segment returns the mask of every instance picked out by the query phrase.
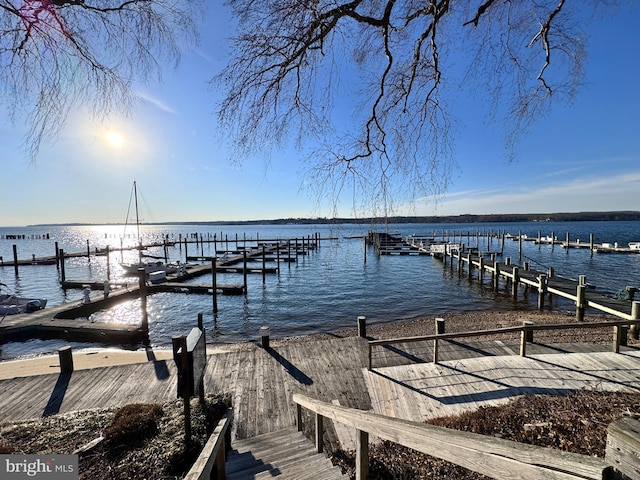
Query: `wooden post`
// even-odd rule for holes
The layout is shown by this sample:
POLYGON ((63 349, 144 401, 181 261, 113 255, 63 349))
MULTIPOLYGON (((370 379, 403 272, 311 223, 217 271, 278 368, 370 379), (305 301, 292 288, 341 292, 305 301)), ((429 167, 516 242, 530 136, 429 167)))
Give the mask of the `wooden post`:
POLYGON ((629 325, 621 325, 620 328, 621 331, 620 346, 628 346, 628 341, 629 325))
MULTIPOLYGON (((436 334, 444 334, 445 324, 444 319, 440 318, 436 318, 435 322, 435 326, 436 334)), ((433 349, 433 363, 438 363, 439 359, 439 342, 437 338, 434 338, 433 349)))
POLYGON ((498 291, 499 287, 500 268, 499 263, 500 262, 494 261, 493 265, 494 269, 494 283, 493 287, 495 291, 498 291))
POLYGON ((148 332, 148 323, 147 300, 146 272, 144 268, 138 268, 138 276, 140 296, 141 302, 142 318, 142 322, 141 329, 148 332))
POLYGON ((519 252, 519 262, 523 261, 522 260, 522 234, 520 230, 519 229, 518 240, 519 246, 518 244, 519 252))
POLYGON ((358 316, 357 318, 358 332, 358 336, 362 338, 366 338, 366 317, 364 316, 358 316))
POLYGON ((89 263, 91 258, 90 255, 90 244, 89 239, 86 240, 87 250, 87 256, 89 263))
POLYGON ((188 244, 188 240, 186 235, 184 240, 185 258, 185 263, 189 262, 188 261, 188 250, 187 252, 188 244))
POLYGON ((512 281, 512 295, 515 301, 516 298, 517 299, 518 288, 519 282, 519 269, 517 266, 513 266, 512 272, 513 276, 512 281))
POLYGON ((107 279, 108 280, 110 280, 110 248, 108 244, 105 248, 106 258, 107 279))
POLYGON ((611 423, 607 429, 607 434, 605 456, 605 460, 607 464, 613 466, 615 471, 611 478, 615 478, 636 479, 640 477, 640 458, 637 453, 640 449, 640 422, 635 418, 628 416, 623 417, 611 423))
POLYGON ((60 369, 61 373, 71 373, 74 369, 72 353, 72 349, 69 345, 64 347, 61 347, 58 351, 59 357, 60 369))
POLYGON ((568 231, 566 234, 566 252, 568 255, 569 251, 570 236, 568 231))
POLYGON ((586 285, 577 285, 576 309, 576 319, 581 322, 584 321, 585 307, 585 301, 586 285))
POLYGON ((262 283, 265 284, 266 282, 266 247, 264 243, 262 246, 262 283))
POLYGON ((317 453, 323 453, 323 416, 317 413, 316 412, 315 419, 315 439, 316 449, 317 453))
POLYGON ((357 430, 356 441, 356 480, 365 480, 369 478, 369 465, 368 458, 369 454, 368 443, 369 435, 367 431, 357 430))
POLYGON ((592 232, 589 236, 589 241, 590 257, 593 257, 594 249, 594 236, 592 232))
POLYGON ((544 298, 547 291, 547 276, 543 274, 538 277, 539 282, 538 287, 538 309, 543 311, 544 307, 544 298))
POLYGON ((479 263, 478 278, 480 285, 482 285, 484 281, 484 272, 485 268, 484 261, 484 257, 480 256, 479 259, 479 263))
POLYGON ((367 238, 365 235, 364 240, 364 262, 366 265, 367 259, 367 238))
POLYGON ((181 349, 180 360, 180 373, 182 377, 182 395, 184 408, 185 426, 185 444, 188 445, 191 440, 191 424, 190 391, 189 385, 192 383, 190 378, 191 372, 189 366, 186 336, 183 335, 178 338, 179 348, 181 349))
POLYGON ((259 328, 261 339, 261 343, 262 347, 266 350, 269 350, 270 346, 270 330, 269 326, 262 326, 259 328))
POLYGON ((468 277, 470 281, 472 278, 472 273, 473 267, 471 257, 471 253, 469 252, 467 254, 468 274, 468 277))
POLYGON ((244 290, 245 296, 247 293, 247 254, 246 250, 243 250, 243 280, 244 290))
POLYGON ((533 330, 526 327, 532 326, 534 323, 531 321, 523 321, 523 328, 521 333, 520 356, 525 357, 526 355, 526 349, 527 343, 533 343, 533 330))
POLYGON ((614 325, 613 330, 613 339, 612 352, 615 353, 620 353, 620 347, 622 340, 622 330, 621 326, 617 325, 614 325))
MULTIPOLYGON (((534 331, 531 329, 526 329, 526 340, 529 344, 534 342, 534 331)), ((523 321, 523 326, 527 327, 535 325, 533 321, 523 321)))
POLYGON ((64 249, 60 249, 59 251, 60 259, 61 280, 61 282, 65 282, 66 278, 65 270, 64 255, 64 249))
POLYGON ((302 407, 300 404, 296 403, 296 417, 297 431, 301 432, 303 430, 302 419, 302 407))
MULTIPOLYGON (((632 301, 632 305, 631 314, 633 320, 640 320, 640 301, 632 301)), ((638 324, 633 324, 630 329, 633 338, 637 341, 640 337, 640 329, 638 324)))
POLYGON ((278 239, 276 246, 276 253, 277 261, 276 259, 277 269, 277 273, 280 274, 280 242, 278 239))
POLYGON ((15 276, 18 276, 19 274, 18 259, 17 249, 17 245, 15 244, 13 244, 13 250, 14 268, 15 276))
POLYGON ((213 306, 213 312, 215 315, 218 311, 217 294, 217 257, 214 256, 212 259, 212 284, 213 306))

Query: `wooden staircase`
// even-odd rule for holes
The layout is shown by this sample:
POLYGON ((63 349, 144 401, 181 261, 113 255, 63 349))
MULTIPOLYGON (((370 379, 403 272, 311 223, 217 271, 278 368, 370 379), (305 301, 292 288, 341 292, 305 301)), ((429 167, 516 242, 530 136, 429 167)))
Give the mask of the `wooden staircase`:
POLYGON ((331 460, 322 453, 317 453, 315 448, 309 440, 294 427, 289 429, 262 435, 243 440, 237 440, 233 442, 234 449, 229 452, 226 464, 227 480, 269 479, 275 477, 293 480, 333 480, 349 478, 342 475, 340 468, 332 465, 331 460))

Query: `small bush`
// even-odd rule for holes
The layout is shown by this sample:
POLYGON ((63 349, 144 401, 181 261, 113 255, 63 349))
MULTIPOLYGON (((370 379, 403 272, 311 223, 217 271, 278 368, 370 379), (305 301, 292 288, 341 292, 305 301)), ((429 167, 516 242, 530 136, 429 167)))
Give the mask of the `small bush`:
POLYGON ((110 425, 105 428, 103 434, 106 440, 113 445, 136 445, 153 436, 158 432, 158 425, 157 421, 163 413, 162 406, 158 404, 129 404, 117 410, 110 425))

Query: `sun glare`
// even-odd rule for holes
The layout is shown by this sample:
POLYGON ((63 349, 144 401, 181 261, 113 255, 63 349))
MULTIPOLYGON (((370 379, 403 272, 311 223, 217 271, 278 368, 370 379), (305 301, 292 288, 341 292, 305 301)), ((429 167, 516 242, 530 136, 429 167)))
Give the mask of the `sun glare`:
POLYGON ((105 140, 112 146, 115 147, 119 147, 123 145, 124 141, 124 137, 120 134, 114 131, 107 131, 104 135, 105 140))

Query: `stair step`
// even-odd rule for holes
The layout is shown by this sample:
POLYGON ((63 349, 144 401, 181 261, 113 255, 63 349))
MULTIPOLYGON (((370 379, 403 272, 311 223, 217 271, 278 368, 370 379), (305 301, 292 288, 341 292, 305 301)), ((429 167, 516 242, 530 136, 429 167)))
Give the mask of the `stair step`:
POLYGON ((277 476, 283 479, 302 480, 335 480, 347 478, 343 476, 339 467, 333 466, 329 458, 321 453, 317 453, 313 444, 294 428, 275 432, 233 442, 234 449, 229 453, 226 465, 227 479, 232 480, 269 479, 277 476))

